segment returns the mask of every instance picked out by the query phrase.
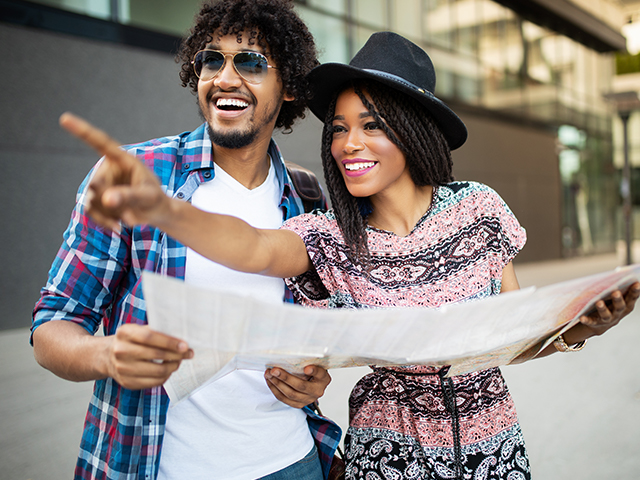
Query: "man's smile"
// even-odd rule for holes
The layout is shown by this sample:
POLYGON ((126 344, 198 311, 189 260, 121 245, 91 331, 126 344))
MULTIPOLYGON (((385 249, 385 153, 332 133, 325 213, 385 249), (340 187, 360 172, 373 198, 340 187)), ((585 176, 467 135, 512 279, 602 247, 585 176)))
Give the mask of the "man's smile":
POLYGON ((249 106, 249 102, 236 98, 219 98, 215 103, 216 108, 222 110, 227 111, 231 111, 244 110, 249 106))

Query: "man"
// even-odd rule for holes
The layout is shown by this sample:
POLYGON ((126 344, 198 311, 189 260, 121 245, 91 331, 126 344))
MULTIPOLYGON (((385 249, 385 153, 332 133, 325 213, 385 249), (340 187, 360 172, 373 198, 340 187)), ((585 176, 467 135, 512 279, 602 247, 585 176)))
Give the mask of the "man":
MULTIPOLYGON (((193 352, 183 341, 149 330, 141 286, 141 271, 154 271, 193 283, 252 294, 269 301, 281 301, 285 292, 282 280, 237 273, 206 260, 154 228, 117 228, 111 231, 100 228, 85 215, 84 205, 90 193, 86 179, 79 191, 77 206, 33 316, 32 341, 37 362, 61 377, 77 381, 96 380, 94 394, 87 415, 75 475, 82 479, 188 479, 319 478, 325 477, 340 435, 338 428, 305 408, 323 394, 330 379, 325 369, 309 366, 303 379, 277 369, 265 373, 237 371, 205 387, 170 409, 162 384, 193 352), (94 336, 102 322, 105 336, 94 336)), ((314 40, 287 0, 225 0, 203 6, 191 33, 180 49, 182 83, 195 91, 205 123, 195 131, 127 147, 158 175, 167 194, 191 202, 202 209, 239 216, 259 228, 277 228, 283 220, 301 213, 303 204, 292 185, 279 151, 271 138, 274 128, 290 128, 296 118, 303 116, 306 92, 304 75, 317 64, 314 40)))

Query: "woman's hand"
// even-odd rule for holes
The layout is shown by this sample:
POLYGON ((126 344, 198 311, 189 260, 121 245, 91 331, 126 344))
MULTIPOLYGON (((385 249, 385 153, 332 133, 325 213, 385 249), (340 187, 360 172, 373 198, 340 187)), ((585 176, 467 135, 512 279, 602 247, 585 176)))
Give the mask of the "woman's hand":
POLYGON ((105 158, 96 169, 89 184, 85 208, 86 213, 97 223, 112 230, 119 231, 121 221, 130 226, 142 224, 157 224, 171 209, 171 200, 164 193, 155 174, 134 156, 126 152, 110 137, 106 133, 73 114, 65 113, 60 117, 60 125, 72 134, 89 145, 105 158))
MULTIPOLYGON (((596 302, 594 311, 587 315, 580 317, 580 323, 573 328, 579 327, 586 335, 584 339, 604 334, 608 330, 616 325, 634 309, 636 301, 640 295, 640 282, 636 282, 630 286, 624 295, 620 290, 613 291, 607 299, 596 302)), ((568 344, 573 338, 567 338, 569 331, 564 336, 568 344)))
MULTIPOLYGON (((640 295, 640 282, 636 282, 629 287, 624 294, 619 290, 613 291, 610 296, 605 299, 597 301, 591 313, 581 316, 578 323, 565 332, 562 336, 566 344, 570 346, 575 345, 592 337, 601 335, 616 325, 634 309, 636 301, 640 295)), ((514 359, 511 364, 522 363, 531 359, 545 357, 558 351, 554 344, 549 345, 543 350, 538 352, 542 342, 524 352, 514 359)))

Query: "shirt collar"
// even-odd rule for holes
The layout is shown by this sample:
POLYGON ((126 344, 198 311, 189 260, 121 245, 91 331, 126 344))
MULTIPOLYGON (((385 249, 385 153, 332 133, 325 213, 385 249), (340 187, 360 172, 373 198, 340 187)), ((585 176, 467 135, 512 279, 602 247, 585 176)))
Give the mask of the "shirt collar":
POLYGON ((204 123, 185 138, 184 151, 182 157, 182 173, 188 173, 196 170, 205 169, 213 169, 213 157, 212 146, 206 123, 204 123))
POLYGON ((281 197, 288 196, 292 187, 291 180, 286 170, 284 160, 280 150, 275 141, 271 139, 268 150, 268 154, 269 154, 273 163, 280 190, 281 197))
MULTIPOLYGON (((211 141, 206 123, 203 123, 200 127, 187 136, 185 144, 185 152, 182 158, 182 169, 183 173, 188 173, 192 171, 204 169, 211 169, 211 180, 214 176, 213 163, 213 153, 211 141)), ((268 149, 268 153, 273 161, 275 171, 278 182, 281 197, 288 196, 292 188, 291 180, 286 170, 283 157, 280 150, 275 141, 271 139, 268 149)))

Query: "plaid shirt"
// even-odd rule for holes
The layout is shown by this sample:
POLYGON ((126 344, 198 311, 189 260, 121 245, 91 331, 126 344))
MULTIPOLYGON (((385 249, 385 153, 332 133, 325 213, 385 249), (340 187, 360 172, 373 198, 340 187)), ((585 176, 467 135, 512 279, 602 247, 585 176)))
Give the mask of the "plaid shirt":
MULTIPOLYGON (((159 230, 148 226, 125 228, 119 233, 103 230, 84 214, 83 204, 90 174, 80 187, 75 208, 62 245, 51 268, 48 281, 34 310, 32 331, 42 324, 52 320, 65 320, 79 324, 94 335, 102 323, 104 335, 113 335, 119 326, 125 323, 147 324, 146 309, 141 286, 142 271, 152 271, 184 280, 187 248, 159 230)), ((75 479, 156 479, 169 400, 162 386, 138 391, 124 388, 112 379, 96 380, 86 419, 75 474, 75 479)), ((124 148, 138 157, 157 174, 168 196, 188 201, 200 184, 211 180, 214 175, 212 148, 205 123, 193 132, 153 140, 124 148)), ((341 434, 338 426, 305 408, 311 432, 315 439, 326 476, 341 434)), ((280 205, 285 220, 303 212, 302 201, 293 187, 276 144, 271 140, 269 151, 282 192, 280 205)), ((292 301, 291 293, 287 290, 287 301, 292 301)), ((327 207, 324 200, 317 207, 327 207)))

